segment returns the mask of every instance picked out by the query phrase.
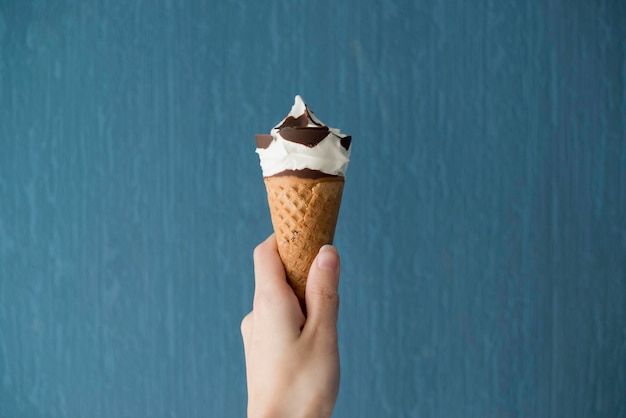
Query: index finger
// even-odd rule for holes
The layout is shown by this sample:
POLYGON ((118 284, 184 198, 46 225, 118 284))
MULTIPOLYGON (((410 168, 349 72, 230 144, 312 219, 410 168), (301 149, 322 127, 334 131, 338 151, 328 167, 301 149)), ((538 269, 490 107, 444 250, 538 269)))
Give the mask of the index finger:
POLYGON ((273 289, 282 287, 282 284, 286 284, 286 277, 283 265, 278 254, 276 239, 273 233, 263 242, 256 247, 253 254, 255 278, 255 297, 258 292, 273 291, 273 289))
POLYGON ((286 281, 286 274, 278 252, 275 236, 273 234, 255 248, 254 253, 255 287, 253 310, 255 314, 262 317, 269 315, 274 319, 282 322, 287 321, 289 327, 295 328, 299 332, 304 320, 296 295, 286 281))

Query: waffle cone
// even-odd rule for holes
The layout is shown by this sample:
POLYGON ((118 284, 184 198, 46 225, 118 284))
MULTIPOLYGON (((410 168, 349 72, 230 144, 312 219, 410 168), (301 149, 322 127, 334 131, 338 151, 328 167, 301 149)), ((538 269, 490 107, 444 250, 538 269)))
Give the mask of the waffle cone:
POLYGON ((344 177, 326 177, 315 179, 287 176, 264 177, 272 222, 277 241, 279 254, 285 268, 288 281, 303 306, 304 302, 306 283, 310 267, 320 248, 326 244, 332 244, 340 206, 344 182, 344 177))

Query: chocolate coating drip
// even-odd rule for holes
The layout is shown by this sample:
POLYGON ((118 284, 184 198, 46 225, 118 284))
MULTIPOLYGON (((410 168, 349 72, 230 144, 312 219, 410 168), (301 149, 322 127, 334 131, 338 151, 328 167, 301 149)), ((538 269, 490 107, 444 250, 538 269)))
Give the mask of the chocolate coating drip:
POLYGON ((270 177, 285 176, 294 176, 299 178, 310 179, 316 179, 328 177, 342 177, 340 176, 334 175, 322 172, 322 171, 310 169, 303 169, 299 170, 286 170, 276 174, 270 177))
POLYGON ((351 143, 351 136, 347 136, 340 139, 340 143, 343 148, 347 150, 349 150, 351 143))

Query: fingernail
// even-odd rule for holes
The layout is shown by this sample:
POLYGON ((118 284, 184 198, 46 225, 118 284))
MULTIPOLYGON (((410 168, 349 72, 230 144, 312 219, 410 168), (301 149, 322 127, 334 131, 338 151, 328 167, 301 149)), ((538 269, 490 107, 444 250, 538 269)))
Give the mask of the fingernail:
POLYGON ((317 260, 318 267, 322 270, 331 271, 336 272, 338 268, 339 264, 339 258, 336 250, 334 246, 330 245, 325 245, 320 248, 318 255, 317 260))

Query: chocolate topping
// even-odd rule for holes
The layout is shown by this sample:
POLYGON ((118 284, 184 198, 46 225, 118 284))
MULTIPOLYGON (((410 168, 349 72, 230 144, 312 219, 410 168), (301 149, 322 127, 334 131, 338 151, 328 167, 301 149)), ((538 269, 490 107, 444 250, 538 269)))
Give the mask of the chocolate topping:
MULTIPOLYGON (((296 118, 292 116, 286 117, 283 123, 275 128, 279 131, 281 136, 286 140, 313 148, 329 135, 331 131, 327 126, 321 125, 318 122, 312 115, 312 113, 307 105, 304 113, 296 118), (313 127, 308 126, 310 123, 317 125, 313 127)), ((272 135, 262 134, 257 134, 256 137, 257 148, 267 149, 273 141, 272 135)), ((348 151, 351 143, 351 136, 341 137, 334 134, 340 141, 340 145, 348 151)))
POLYGON ((329 131, 328 127, 304 127, 300 128, 284 128, 279 131, 281 136, 286 140, 307 146, 311 148, 315 146, 320 142, 328 135, 329 131))
POLYGON ((263 149, 267 149, 273 141, 273 137, 269 134, 257 134, 256 137, 255 135, 256 139, 257 148, 263 149))
POLYGON ((278 126, 277 129, 280 130, 285 128, 289 128, 306 127, 308 124, 308 118, 306 113, 303 114, 297 118, 291 117, 293 116, 288 116, 284 121, 282 125, 278 126))
POLYGON ((278 130, 281 130, 285 128, 303 128, 307 127, 310 122, 318 126, 321 126, 315 119, 311 117, 311 112, 307 105, 305 107, 305 112, 300 116, 296 118, 289 116, 284 120, 283 124, 277 127, 278 130))
POLYGON ((347 150, 349 150, 351 143, 351 136, 347 136, 343 138, 341 138, 340 143, 343 148, 347 150))

